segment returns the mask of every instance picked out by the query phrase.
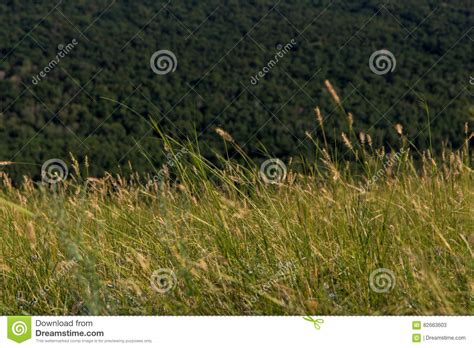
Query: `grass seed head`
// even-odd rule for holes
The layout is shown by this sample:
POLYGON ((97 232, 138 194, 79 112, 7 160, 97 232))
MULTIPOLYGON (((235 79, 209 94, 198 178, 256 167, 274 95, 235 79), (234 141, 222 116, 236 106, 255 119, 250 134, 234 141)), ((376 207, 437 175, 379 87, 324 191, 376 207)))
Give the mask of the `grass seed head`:
POLYGON ((325 80, 324 83, 328 91, 335 102, 339 105, 341 105, 341 101, 340 98, 329 80, 325 80))
POLYGON ((353 150, 353 148, 352 144, 350 140, 344 132, 341 133, 341 134, 343 141, 346 146, 347 147, 351 150, 353 150))
POLYGON ((397 123, 394 127, 398 135, 402 136, 403 134, 403 126, 399 123, 397 123))
POLYGON ((226 141, 232 143, 234 143, 234 140, 232 136, 227 132, 221 128, 220 127, 216 127, 215 130, 216 133, 222 138, 226 141))

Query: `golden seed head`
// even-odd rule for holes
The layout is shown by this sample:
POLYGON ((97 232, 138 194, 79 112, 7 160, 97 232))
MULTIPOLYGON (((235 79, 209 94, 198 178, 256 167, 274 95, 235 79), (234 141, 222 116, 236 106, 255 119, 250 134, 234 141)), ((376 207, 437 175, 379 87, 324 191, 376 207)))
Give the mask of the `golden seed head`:
POLYGON ((343 140, 344 144, 351 150, 353 149, 352 145, 349 139, 345 133, 343 132, 341 133, 343 140))
POLYGON ((372 139, 370 135, 368 134, 366 135, 367 139, 367 143, 370 145, 368 146, 372 146, 372 139))
POLYGON ((394 127, 397 133, 401 136, 403 133, 403 126, 401 124, 397 123, 394 127))
POLYGON ((226 141, 232 143, 234 142, 234 140, 230 134, 221 128, 220 127, 216 127, 215 130, 218 135, 226 141))
POLYGON ((324 83, 328 91, 331 95, 333 99, 336 103, 340 105, 341 103, 341 101, 337 93, 333 87, 329 80, 325 80, 324 83))
POLYGON ((364 144, 366 141, 366 137, 365 133, 361 132, 359 133, 359 137, 361 144, 364 144))
POLYGON ((353 121, 353 117, 352 113, 349 112, 348 115, 348 119, 349 125, 352 129, 353 121))
POLYGON ((319 107, 317 107, 313 110, 315 111, 316 118, 321 127, 322 127, 323 123, 323 118, 320 110, 319 107))
POLYGON ((36 236, 35 229, 32 221, 28 222, 26 230, 27 237, 30 243, 31 248, 33 248, 33 250, 36 246, 36 236))

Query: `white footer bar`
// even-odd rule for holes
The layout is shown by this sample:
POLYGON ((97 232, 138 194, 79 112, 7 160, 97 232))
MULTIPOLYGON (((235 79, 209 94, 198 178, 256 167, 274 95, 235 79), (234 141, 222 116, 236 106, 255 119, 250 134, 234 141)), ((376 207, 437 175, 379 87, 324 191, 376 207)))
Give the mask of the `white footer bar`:
POLYGON ((135 346, 154 347, 240 347, 405 347, 429 346, 446 347, 474 346, 472 329, 474 325, 473 317, 433 316, 378 317, 362 316, 310 316, 305 318, 296 316, 222 317, 83 317, 16 316, 18 317, 0 317, 0 347, 18 347, 18 342, 23 347, 35 346, 56 347, 86 346, 91 347, 131 347, 135 346))

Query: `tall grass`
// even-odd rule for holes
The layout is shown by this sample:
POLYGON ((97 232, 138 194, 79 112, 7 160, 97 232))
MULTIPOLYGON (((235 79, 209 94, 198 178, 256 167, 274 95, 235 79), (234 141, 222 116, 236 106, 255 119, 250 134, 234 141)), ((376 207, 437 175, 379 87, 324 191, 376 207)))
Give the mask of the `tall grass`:
POLYGON ((238 162, 221 156, 219 163, 212 163, 201 156, 195 142, 180 143, 161 133, 169 159, 158 175, 124 177, 109 174, 102 178, 87 178, 75 160, 70 177, 59 185, 37 184, 26 178, 21 187, 14 187, 3 173, 0 203, 0 314, 100 314, 104 315, 137 314, 197 315, 254 314, 472 314, 473 278, 473 179, 467 137, 465 147, 456 151, 445 150, 436 159, 429 151, 417 152, 398 126, 400 149, 373 149, 370 134, 355 134, 352 127, 353 117, 341 108, 349 123, 349 133, 340 136, 352 158, 345 162, 327 142, 319 108, 315 113, 323 135, 323 142, 312 133, 306 134, 314 144, 315 160, 289 163, 286 179, 276 184, 267 184, 262 180, 258 167, 223 129, 217 131, 229 147, 234 147, 244 161, 238 162), (392 284, 386 292, 375 292, 370 284, 370 274, 381 268, 393 271, 392 284), (176 283, 165 293, 158 292, 154 271, 167 268, 176 275, 176 283))

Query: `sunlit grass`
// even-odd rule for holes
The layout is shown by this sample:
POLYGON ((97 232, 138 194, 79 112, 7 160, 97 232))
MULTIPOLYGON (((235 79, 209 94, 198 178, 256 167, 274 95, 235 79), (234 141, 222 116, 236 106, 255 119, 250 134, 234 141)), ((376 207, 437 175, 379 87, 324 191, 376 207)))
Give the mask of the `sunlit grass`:
POLYGON ((232 148, 240 161, 218 155, 213 163, 202 157, 195 142, 181 143, 163 134, 151 120, 167 153, 167 162, 152 175, 124 177, 109 174, 100 179, 87 177, 87 162, 81 167, 73 157, 69 176, 58 184, 34 183, 27 177, 20 188, 12 185, 8 177, 1 173, 0 214, 0 314, 99 314, 103 315, 138 314, 186 315, 267 314, 394 314, 472 314, 473 292, 474 184, 468 131, 464 146, 455 152, 446 149, 435 157, 430 150, 418 151, 405 135, 401 124, 394 127, 400 138, 399 149, 374 149, 370 134, 354 133, 352 114, 345 112, 335 91, 331 86, 334 101, 348 121, 348 132, 340 135, 349 159, 326 140, 323 117, 318 107, 315 111, 321 137, 307 131, 308 141, 315 145, 312 158, 287 161, 287 176, 277 176, 277 183, 268 183, 256 164, 224 129, 215 129, 228 149, 232 148), (386 283, 370 283, 371 276, 381 268, 394 276, 386 283), (159 276, 164 270, 168 283, 159 283, 159 276))
MULTIPOLYGON (((128 180, 111 176, 101 179, 82 178, 78 166, 65 182, 52 187, 25 182, 22 187, 15 188, 3 177, 4 188, 0 202, 1 245, 0 250, 0 314, 298 314, 472 314, 472 296, 473 188, 472 171, 462 159, 464 153, 446 154, 445 161, 425 161, 422 168, 416 169, 410 156, 404 156, 367 188, 367 177, 354 175, 350 166, 333 162, 321 152, 321 160, 301 175, 289 168, 287 178, 279 184, 265 184, 258 175, 258 167, 242 166, 224 159, 219 168, 202 159, 188 143, 187 150, 159 182, 138 175, 128 180), (369 274, 379 268, 391 269, 395 276, 394 288, 385 293, 375 293, 369 286, 369 274), (177 285, 164 294, 156 292, 151 285, 152 273, 159 268, 169 268, 176 274, 177 285)), ((367 173, 376 173, 385 159, 367 149, 365 155, 367 173)), ((179 145, 165 137, 170 149, 179 145)))

